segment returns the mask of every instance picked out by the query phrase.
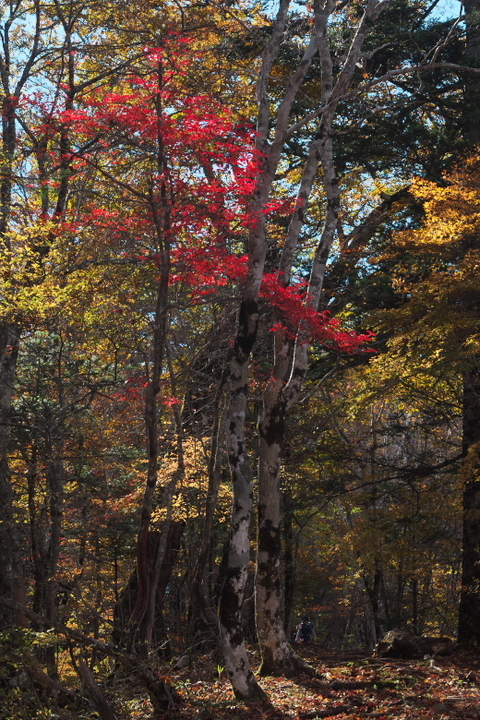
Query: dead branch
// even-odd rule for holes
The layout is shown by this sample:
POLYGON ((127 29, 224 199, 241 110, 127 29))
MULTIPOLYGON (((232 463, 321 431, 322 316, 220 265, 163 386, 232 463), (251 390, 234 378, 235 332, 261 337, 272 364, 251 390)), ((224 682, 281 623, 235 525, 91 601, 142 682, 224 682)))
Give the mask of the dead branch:
POLYGON ((155 674, 151 667, 138 656, 126 652, 114 646, 95 639, 90 638, 79 631, 69 627, 60 622, 50 621, 16 601, 5 598, 0 596, 0 605, 21 612, 31 621, 41 626, 50 627, 66 637, 74 640, 83 646, 94 648, 109 656, 117 658, 126 665, 133 674, 140 678, 146 688, 153 706, 158 711, 167 711, 179 703, 179 696, 171 686, 155 674))
POLYGON ((118 720, 116 715, 113 711, 105 696, 96 682, 92 672, 81 657, 78 662, 78 671, 85 689, 91 699, 93 704, 97 711, 104 720, 118 720))

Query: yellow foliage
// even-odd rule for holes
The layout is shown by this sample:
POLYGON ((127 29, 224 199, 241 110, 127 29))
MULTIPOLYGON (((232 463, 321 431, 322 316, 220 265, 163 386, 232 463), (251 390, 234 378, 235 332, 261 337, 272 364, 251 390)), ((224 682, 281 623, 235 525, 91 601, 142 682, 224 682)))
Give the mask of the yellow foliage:
MULTIPOLYGON (((181 520, 190 521, 203 516, 206 496, 208 488, 208 456, 206 452, 209 442, 208 438, 201 439, 190 437, 183 440, 183 468, 179 474, 179 462, 176 454, 164 457, 159 470, 159 498, 161 498, 162 490, 170 484, 178 472, 179 476, 177 483, 173 506, 173 519, 177 521, 181 520)), ((219 491, 218 515, 220 522, 227 521, 231 507, 232 493, 230 484, 221 484, 219 491)), ((160 506, 152 514, 152 522, 154 526, 160 524, 166 517, 166 507, 160 506)))

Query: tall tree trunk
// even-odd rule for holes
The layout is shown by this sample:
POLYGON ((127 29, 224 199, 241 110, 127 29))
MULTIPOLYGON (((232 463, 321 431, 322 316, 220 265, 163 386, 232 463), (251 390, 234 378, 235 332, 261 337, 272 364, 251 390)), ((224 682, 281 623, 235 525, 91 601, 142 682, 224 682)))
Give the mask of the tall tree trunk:
MULTIPOLYGON (((154 631, 157 603, 157 591, 162 567, 167 549, 173 513, 173 504, 175 489, 185 474, 185 463, 183 445, 183 432, 181 412, 179 406, 175 403, 173 410, 176 434, 176 443, 177 467, 170 481, 164 489, 162 503, 166 510, 166 517, 163 525, 156 557, 149 574, 149 586, 145 617, 145 639, 147 647, 151 646, 154 631)), ((171 356, 167 344, 165 347, 169 369, 172 396, 177 397, 177 386, 171 356)))
MULTIPOLYGON (((479 477, 480 465, 480 366, 480 357, 477 356, 475 364, 463 374, 463 451, 467 454, 462 471, 464 479, 463 504, 462 573, 461 593, 458 622, 458 642, 480 644, 480 481, 479 477)), ((480 142, 480 80, 477 75, 467 76, 464 97, 464 113, 465 137, 472 151, 480 142)), ((465 60, 468 65, 480 66, 480 0, 463 0, 467 23, 467 42, 465 50, 465 60)))
POLYGON ((480 373, 477 367, 473 367, 464 373, 463 404, 463 448, 467 455, 462 470, 465 480, 463 498, 463 535, 461 596, 459 609, 458 638, 459 642, 480 645, 480 456, 480 373))
MULTIPOLYGON (((276 331, 273 374, 264 393, 262 417, 259 426, 259 492, 257 584, 256 589, 258 634, 262 652, 261 674, 291 674, 299 670, 308 672, 312 669, 295 654, 286 637, 281 619, 282 611, 282 597, 279 572, 281 548, 280 539, 280 469, 286 416, 291 406, 297 401, 306 376, 308 365, 308 340, 300 326, 294 343, 288 331, 282 328, 276 331)), ((326 115, 321 120, 320 127, 311 145, 299 192, 303 212, 311 192, 319 163, 322 165, 324 185, 328 200, 323 229, 313 262, 307 295, 307 304, 318 308, 328 256, 337 229, 339 205, 339 188, 335 170, 331 132, 332 115, 326 115)), ((281 266, 281 275, 285 283, 289 282, 295 250, 303 223, 301 214, 296 212, 291 222, 284 248, 281 266)), ((326 34, 328 12, 319 25, 318 34, 326 34)), ((331 78, 331 63, 325 74, 331 78)), ((328 47, 324 50, 330 58, 328 47)), ((331 87, 326 81, 325 88, 331 87)))
POLYGON ((145 639, 147 647, 151 648, 156 617, 156 611, 158 603, 158 589, 162 568, 165 561, 168 545, 168 541, 171 535, 170 529, 172 524, 174 494, 178 484, 184 475, 185 468, 182 437, 181 412, 176 404, 174 411, 177 429, 177 468, 168 484, 165 488, 162 497, 162 504, 166 511, 166 516, 161 532, 154 562, 150 567, 148 595, 145 616, 145 639))
MULTIPOLYGON (((292 342, 287 331, 280 328, 275 334, 275 356, 272 377, 264 393, 259 444, 259 485, 257 594, 257 625, 262 654, 261 674, 290 674, 300 669, 304 671, 309 668, 293 651, 285 635, 282 619, 282 596, 279 569, 281 558, 280 527, 280 462, 286 415, 299 396, 307 373, 309 336, 301 325, 297 330, 296 342, 292 342)), ((371 0, 367 5, 354 33, 341 70, 334 76, 334 61, 330 44, 329 21, 336 4, 330 0, 323 2, 314 2, 314 25, 311 44, 320 57, 321 80, 321 105, 324 109, 309 147, 308 155, 301 178, 296 205, 283 246, 279 277, 285 285, 289 284, 308 203, 319 167, 323 173, 322 182, 326 200, 326 208, 322 231, 313 260, 306 296, 306 308, 318 309, 330 250, 336 236, 339 221, 340 191, 336 172, 332 133, 333 121, 340 98, 352 81, 365 39, 378 14, 389 4, 371 0)), ((308 48, 302 61, 308 66, 308 48)), ((294 87, 295 74, 291 80, 289 90, 294 87)), ((276 141, 279 136, 277 125, 276 141)))
MULTIPOLYGON (((270 40, 262 56, 262 63, 257 83, 257 100, 258 112, 256 146, 264 159, 257 180, 251 209, 252 223, 249 239, 249 270, 243 289, 239 318, 239 324, 230 371, 230 403, 227 424, 227 443, 234 488, 231 537, 227 571, 220 604, 220 622, 222 645, 227 669, 236 695, 245 699, 261 695, 260 689, 254 680, 245 651, 241 625, 242 610, 249 559, 249 529, 252 506, 252 477, 245 450, 245 420, 248 380, 248 362, 256 337, 258 322, 258 299, 264 272, 267 247, 265 220, 265 209, 270 197, 273 182, 287 137, 291 110, 297 94, 317 52, 317 39, 314 33, 296 70, 293 74, 272 124, 268 86, 272 68, 282 44, 290 0, 281 0, 270 40), (269 140, 273 124, 273 141, 269 140)), ((276 622, 280 614, 275 612, 275 624, 284 653, 289 647, 284 634, 282 622, 276 622)), ((257 599, 257 613, 262 611, 262 601, 257 599)), ((333 0, 328 0, 328 7, 333 9, 333 0)), ((262 537, 267 538, 268 532, 262 532, 262 537)))
POLYGON ((366 634, 367 644, 369 650, 374 650, 377 643, 384 633, 380 620, 380 590, 381 572, 378 566, 377 558, 372 584, 370 577, 366 573, 362 577, 366 593, 369 603, 369 608, 365 612, 365 618, 366 622, 370 627, 366 634))
POLYGON ((149 613, 148 626, 142 625, 145 630, 151 631, 156 588, 152 586, 152 581, 147 564, 147 545, 158 475, 159 444, 158 439, 158 398, 166 343, 168 315, 169 280, 171 259, 170 255, 171 199, 165 178, 168 170, 165 152, 162 126, 163 118, 162 96, 163 82, 163 65, 159 61, 157 69, 157 91, 155 99, 157 122, 156 153, 156 169, 161 180, 157 193, 153 176, 150 180, 149 204, 156 235, 157 249, 160 256, 159 275, 155 307, 153 315, 153 339, 151 351, 152 356, 149 381, 145 393, 145 406, 144 411, 147 453, 147 481, 142 503, 140 522, 137 543, 137 562, 138 592, 136 602, 130 619, 131 627, 131 645, 140 640, 140 646, 145 653, 149 651, 149 643, 147 635, 138 635, 145 613, 149 613))
MULTIPOLYGON (((151 639, 157 644, 167 645, 167 638, 163 616, 164 600, 166 590, 170 581, 177 555, 180 548, 181 540, 185 526, 185 522, 172 520, 169 524, 168 531, 162 529, 162 535, 166 534, 166 541, 162 549, 159 531, 150 531, 147 546, 147 565, 152 568, 157 564, 157 559, 161 552, 161 560, 156 587, 155 612, 154 616, 155 622, 151 639)), ((125 640, 128 635, 128 623, 135 605, 138 592, 138 578, 136 569, 134 569, 125 588, 121 592, 114 608, 114 616, 115 626, 113 634, 114 642, 121 646, 125 644, 125 640)), ((167 654, 162 650, 163 655, 167 654)))
POLYGON ((168 270, 164 269, 158 286, 154 319, 153 362, 152 372, 145 393, 145 420, 148 464, 147 469, 147 480, 142 503, 140 522, 137 541, 137 563, 138 591, 135 604, 130 619, 131 630, 129 642, 130 647, 138 643, 143 652, 149 652, 146 643, 145 626, 142 622, 152 596, 151 579, 148 566, 148 555, 147 548, 151 519, 158 476, 158 420, 157 397, 160 390, 160 380, 166 332, 166 321, 168 290, 168 270))
MULTIPOLYGON (((234 491, 229 548, 225 579, 221 594, 219 610, 220 630, 220 641, 227 671, 236 697, 243 700, 265 699, 267 697, 254 678, 246 651, 242 626, 243 606, 250 556, 250 539, 249 534, 253 497, 253 478, 245 447, 245 422, 248 380, 248 361, 256 337, 258 320, 258 303, 252 298, 243 302, 240 310, 239 329, 234 348, 235 354, 231 364, 229 413, 227 421, 227 444, 234 491)), ((258 295, 260 284, 261 274, 256 287, 252 282, 254 292, 258 295)), ((256 273, 252 272, 253 279, 256 273)))
MULTIPOLYGON (((248 249, 249 261, 247 277, 244 283, 238 318, 238 328, 230 364, 229 385, 229 404, 227 420, 227 452, 233 484, 233 501, 230 537, 225 579, 219 602, 220 638, 226 668, 236 697, 246 700, 266 697, 253 676, 245 647, 242 625, 243 607, 250 555, 250 540, 249 533, 253 499, 253 478, 246 451, 246 432, 245 428, 248 387, 249 359, 256 340, 259 315, 258 299, 264 272, 267 247, 264 209, 268 200, 284 142, 284 137, 270 146, 268 139, 271 121, 268 88, 270 72, 279 52, 285 28, 290 0, 281 0, 270 40, 262 56, 262 63, 257 83, 257 101, 258 111, 256 145, 263 158, 251 204, 252 225, 249 235, 248 249)), ((293 92, 283 101, 277 124, 284 135, 295 93, 293 92)), ((297 90, 308 68, 308 63, 300 74, 297 90)))
POLYGON ((280 674, 288 676, 302 670, 308 672, 312 670, 304 661, 295 654, 284 630, 281 576, 281 535, 280 512, 280 453, 283 446, 286 413, 285 400, 278 392, 283 384, 283 373, 278 373, 279 365, 277 361, 275 376, 270 382, 264 395, 264 410, 259 430, 258 542, 256 592, 257 614, 257 630, 262 652, 262 663, 260 669, 262 675, 280 674))
MULTIPOLYGON (((23 586, 19 546, 16 526, 14 520, 13 507, 14 493, 12 488, 8 456, 10 444, 10 425, 16 365, 19 345, 19 330, 16 325, 4 322, 0 324, 0 549, 0 595, 8 599, 19 600, 19 595, 23 586)), ((15 610, 2 606, 0 610, 0 629, 5 629, 15 623, 15 610)))
MULTIPOLYGON (((480 80, 476 74, 467 74, 464 98, 465 137, 472 149, 480 143, 480 80)), ((465 10, 467 31, 467 42, 465 48, 465 58, 466 64, 475 67, 480 67, 480 0, 463 0, 463 5, 465 10)))
POLYGON ((222 422, 222 413, 221 398, 224 391, 225 372, 217 389, 214 406, 214 418, 212 432, 212 444, 210 451, 208 474, 208 485, 204 519, 198 556, 194 571, 191 594, 191 602, 193 613, 200 616, 207 624, 216 630, 218 623, 218 618, 208 600, 205 585, 208 565, 211 552, 213 523, 216 509, 221 478, 222 458, 222 449, 220 439, 225 429, 225 418, 222 422))
MULTIPOLYGON (((64 471, 62 459, 54 458, 50 462, 46 472, 50 496, 50 541, 47 554, 47 560, 48 576, 46 590, 46 599, 45 616, 52 624, 56 621, 57 607, 56 603, 57 583, 56 577, 60 550, 63 512, 63 495, 64 471)), ((46 655, 49 674, 55 677, 57 673, 56 666, 56 655, 54 646, 49 646, 46 655)))
POLYGON ((35 441, 32 446, 30 456, 25 458, 27 466, 28 499, 31 549, 33 566, 34 584, 33 611, 41 615, 45 615, 48 578, 48 563, 46 558, 47 552, 45 533, 42 529, 42 513, 38 511, 36 499, 36 495, 38 478, 37 457, 37 449, 35 441))
MULTIPOLYGON (((0 594, 8 599, 15 599, 19 588, 20 578, 18 574, 20 571, 17 535, 13 517, 13 503, 14 495, 11 481, 8 455, 10 444, 10 428, 12 404, 20 333, 19 327, 13 323, 5 321, 0 323, 0 549, 0 594)), ((0 55, 3 70, 1 77, 3 94, 2 107, 2 156, 0 166, 0 239, 1 249, 10 249, 10 242, 7 235, 11 210, 13 179, 12 165, 17 142, 15 110, 18 99, 11 91, 10 64, 5 65, 6 56, 0 55)), ((0 611, 0 629, 6 628, 14 622, 15 614, 11 608, 2 607, 0 611)), ((9 35, 9 22, 5 26, 4 46, 8 51, 9 35)))

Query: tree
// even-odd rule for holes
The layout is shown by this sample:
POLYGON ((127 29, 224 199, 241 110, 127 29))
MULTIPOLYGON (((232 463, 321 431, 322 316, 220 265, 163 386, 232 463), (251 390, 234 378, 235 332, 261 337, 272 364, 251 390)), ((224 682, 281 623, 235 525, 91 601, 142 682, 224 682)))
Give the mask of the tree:
POLYGON ((476 270, 478 251, 476 238, 477 234, 478 158, 472 157, 464 165, 446 176, 443 185, 417 181, 413 188, 416 196, 424 202, 425 217, 421 228, 401 234, 398 239, 399 249, 407 248, 417 256, 416 266, 410 267, 410 276, 399 273, 399 280, 412 296, 400 314, 406 317, 409 336, 406 346, 413 347, 421 332, 424 359, 443 372, 454 370, 462 380, 461 409, 464 463, 461 471, 464 481, 463 576, 459 615, 459 639, 463 642, 479 641, 474 630, 479 611, 478 600, 478 483, 476 477, 477 420, 477 403, 476 378, 477 372, 478 292, 476 270))
MULTIPOLYGON (((14 501, 8 465, 8 451, 10 440, 10 423, 20 336, 39 307, 33 308, 27 297, 32 287, 42 284, 44 277, 42 265, 49 253, 54 227, 64 218, 74 185, 71 169, 70 140, 67 127, 61 128, 58 146, 49 146, 49 133, 38 129, 39 118, 46 112, 53 114, 61 107, 71 110, 78 94, 97 82, 114 74, 117 68, 104 67, 85 78, 76 53, 92 57, 80 29, 88 23, 91 31, 98 27, 95 14, 88 3, 34 2, 22 1, 8 4, 2 12, 3 27, 0 72, 2 87, 2 150, 0 192, 0 250, 3 264, 1 353, 3 358, 0 380, 1 412, 1 461, 0 492, 5 521, 2 525, 6 551, 0 577, 0 592, 7 597, 18 597, 22 592, 22 565, 12 505, 14 501), (37 84, 53 91, 42 108, 31 94, 37 84)), ((52 505, 56 528, 54 535, 58 537, 61 510, 60 493, 55 491, 58 502, 52 505)), ((12 611, 4 607, 5 621, 8 626, 12 619, 12 611)), ((55 590, 53 579, 50 585, 50 608, 55 590)), ((58 552, 52 548, 52 558, 58 552)))
MULTIPOLYGON (((2 509, 1 538, 2 544, 5 548, 0 569, 0 593, 10 598, 21 597, 22 589, 21 564, 19 555, 18 540, 14 531, 13 512, 13 493, 8 463, 8 454, 10 434, 10 419, 19 342, 19 329, 14 321, 2 321, 0 336, 1 369, 0 382, 0 502, 2 509)), ((3 37, 3 51, 0 68, 3 93, 2 104, 2 173, 0 188, 0 235, 3 249, 9 249, 9 243, 6 237, 10 219, 11 212, 15 157, 17 148, 16 118, 15 113, 21 94, 41 51, 39 43, 41 23, 40 3, 34 4, 35 20, 35 28, 27 61, 19 77, 12 77, 10 60, 11 46, 10 28, 15 26, 15 22, 23 19, 25 9, 21 5, 11 6, 3 37)), ((1 626, 10 625, 13 617, 11 610, 2 607, 1 626)))
MULTIPOLYGON (((275 346, 270 379, 267 383, 259 426, 259 481, 257 583, 257 625, 262 654, 261 673, 290 673, 302 666, 285 637, 281 611, 279 481, 280 459, 286 416, 299 396, 308 369, 308 346, 312 336, 327 345, 336 342, 327 325, 320 329, 313 320, 319 308, 328 259, 333 245, 338 241, 341 250, 348 251, 341 223, 344 190, 338 173, 335 132, 353 106, 358 109, 357 122, 369 114, 368 104, 388 95, 388 82, 398 74, 409 76, 416 64, 389 71, 385 65, 375 68, 374 77, 364 82, 363 63, 366 39, 390 3, 369 3, 361 10, 352 4, 339 8, 329 3, 315 3, 310 18, 309 42, 298 42, 297 51, 299 59, 284 85, 284 93, 271 91, 272 78, 281 68, 280 54, 288 16, 288 3, 281 2, 263 57, 257 83, 257 146, 265 158, 257 179, 252 208, 259 220, 249 233, 249 270, 243 289, 234 359, 231 369, 231 396, 229 454, 237 494, 235 504, 239 515, 234 518, 229 576, 225 587, 221 610, 224 644, 234 646, 237 654, 231 670, 236 673, 247 666, 246 656, 240 649, 240 607, 248 555, 247 529, 251 503, 251 475, 245 455, 244 421, 249 358, 256 339, 262 283, 266 289, 271 268, 277 273, 274 295, 286 294, 291 302, 288 313, 278 309, 273 324, 275 346), (295 204, 276 227, 265 218, 265 209, 281 192, 289 179, 295 189, 295 204), (317 220, 321 230, 318 242, 309 244, 308 206, 314 197, 322 209, 317 220), (321 86, 306 113, 299 100, 299 92, 316 73, 321 86), (285 154, 294 137, 302 150, 303 164, 292 169, 285 154), (307 279, 304 297, 294 289, 299 265, 307 279), (341 33, 343 27, 347 40, 340 48, 334 30, 341 33), (307 262, 306 253, 313 255, 311 262, 307 262)), ((379 222, 365 215, 357 220, 352 236, 371 236, 379 222)), ((352 334, 337 337, 337 344, 349 351, 359 343, 352 334)), ((437 51, 432 50, 433 59, 446 44, 442 39, 437 51)), ((246 684, 238 693, 256 692, 246 684)))
MULTIPOLYGON (((207 96, 187 97, 181 85, 185 62, 181 44, 174 38, 174 50, 165 37, 162 47, 149 50, 147 62, 152 64, 130 82, 135 87, 123 92, 90 96, 86 110, 66 110, 59 120, 74 132, 79 148, 88 147, 91 137, 102 137, 102 147, 93 154, 78 150, 78 162, 94 168, 98 177, 97 188, 104 182, 107 195, 112 195, 111 184, 128 199, 127 212, 116 210, 114 206, 90 208, 90 216, 79 221, 97 233, 111 233, 122 244, 124 231, 119 227, 129 228, 125 244, 107 249, 103 262, 110 263, 112 248, 116 253, 123 247, 123 264, 145 264, 153 270, 154 278, 150 281, 155 296, 153 314, 153 343, 146 353, 146 376, 145 419, 147 431, 149 467, 139 533, 137 561, 138 593, 131 619, 133 629, 145 617, 147 646, 151 639, 156 590, 163 551, 158 552, 158 566, 150 579, 146 568, 148 535, 158 473, 158 412, 157 405, 167 340, 171 285, 190 287, 194 297, 204 297, 243 271, 244 264, 235 236, 248 219, 244 207, 253 155, 248 128, 240 129, 231 113, 207 96), (213 274, 220 261, 222 274, 213 274), (137 157, 134 165, 131 161, 132 153, 137 157)), ((76 265, 81 268, 84 261, 81 256, 68 266, 68 273, 77 283, 76 265)), ((171 507, 175 485, 173 481, 166 499, 167 506, 171 507)), ((179 473, 182 473, 182 448, 178 444, 179 473)), ((180 403, 179 399, 172 397, 171 404, 180 403)))
MULTIPOLYGON (((96 73, 89 72, 99 59, 86 54, 84 64, 76 66, 77 30, 85 20, 85 7, 56 3, 45 12, 55 17, 53 27, 59 28, 58 76, 49 62, 43 69, 49 80, 27 103, 21 117, 18 101, 9 131, 21 122, 22 142, 9 149, 12 162, 22 162, 22 151, 35 158, 38 169, 38 183, 16 172, 14 188, 11 171, 3 195, 16 206, 8 224, 4 216, 2 256, 4 263, 2 302, 7 322, 2 338, 5 343, 2 394, 2 458, 5 523, 2 527, 11 555, 5 554, 2 594, 18 599, 22 586, 15 573, 21 571, 20 548, 15 542, 17 528, 6 453, 13 451, 9 430, 18 340, 25 327, 59 332, 72 329, 93 335, 84 302, 100 300, 100 313, 119 302, 126 315, 132 310, 131 294, 125 293, 125 270, 137 272, 148 285, 138 288, 138 307, 143 314, 140 332, 149 338, 153 296, 153 344, 139 340, 145 359, 147 394, 145 418, 149 436, 149 472, 139 539, 139 578, 144 581, 145 558, 141 552, 148 532, 158 465, 158 404, 169 309, 169 284, 174 284, 177 297, 182 296, 182 285, 189 287, 190 303, 228 281, 244 268, 240 253, 223 248, 225 274, 214 279, 213 273, 227 230, 241 223, 251 151, 248 126, 237 127, 237 118, 205 95, 190 99, 183 91, 166 112, 161 103, 176 97, 171 88, 161 95, 174 75, 175 62, 163 76, 163 47, 150 57, 141 52, 128 98, 123 87, 119 94, 109 94, 102 81, 118 81, 118 73, 133 65, 129 58, 96 73), (120 277, 120 285, 105 302, 97 284, 106 279, 105 291, 120 277), (173 266, 177 276, 170 277, 172 235, 176 242, 173 266), (91 201, 103 189, 105 204, 100 208, 91 201), (85 104, 84 99, 99 84, 103 88, 85 104), (109 162, 118 164, 113 177, 106 168, 109 162), (187 244, 189 232, 194 235, 197 246, 187 244), (215 251, 204 246, 215 237, 215 251), (175 154, 180 146, 185 153, 181 161, 175 154), (165 134, 170 145, 165 159, 165 134), (58 95, 48 96, 52 84, 58 95), (128 133, 139 133, 139 143, 128 133), (172 192, 178 203, 172 208, 172 192), (179 165, 186 175, 179 177, 179 165)), ((36 554, 36 601, 45 608, 46 623, 54 623, 59 582, 58 562, 64 510, 63 486, 67 476, 62 459, 67 446, 60 428, 50 423, 39 443, 32 432, 20 451, 30 471, 29 501, 33 546, 42 528, 35 507, 38 480, 45 457, 49 464, 50 519, 48 548, 36 554), (48 557, 48 581, 41 575, 48 557), (54 445, 45 446, 53 427, 54 445)), ((139 594, 134 622, 146 615, 146 640, 150 638, 152 622, 151 603, 161 564, 139 594)), ((101 354, 110 342, 110 353, 125 349, 111 324, 103 329, 101 354)), ((117 357, 107 363, 113 374, 103 382, 103 391, 117 386, 117 357)), ((33 40, 35 53, 43 36, 43 18, 38 5, 37 34, 33 40)), ((58 362, 58 390, 64 392, 64 366, 58 362)), ((3 604, 6 627, 11 623, 13 605, 3 604)), ((167 394, 162 401, 173 409, 180 400, 167 394)), ((87 393, 90 402, 102 383, 97 380, 87 393)), ((19 10, 19 3, 6 25, 7 36, 19 10)), ((181 472, 181 438, 178 432, 178 467, 181 472)), ((180 70, 175 91, 182 84, 180 70)), ((3 79, 8 79, 7 57, 3 79)), ((28 74, 17 87, 19 94, 28 74)), ((138 375, 132 384, 142 384, 138 375)), ((171 483, 169 503, 175 486, 171 483)), ((106 57, 100 52, 100 66, 106 57)))

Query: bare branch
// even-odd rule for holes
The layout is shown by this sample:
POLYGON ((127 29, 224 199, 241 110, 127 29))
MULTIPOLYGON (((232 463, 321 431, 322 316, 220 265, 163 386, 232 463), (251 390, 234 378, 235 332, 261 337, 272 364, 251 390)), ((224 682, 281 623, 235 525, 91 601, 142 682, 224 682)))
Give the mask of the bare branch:
POLYGON ((360 85, 356 88, 336 98, 327 104, 310 113, 289 128, 286 132, 285 140, 292 136, 300 129, 304 127, 307 123, 329 111, 332 107, 339 103, 367 92, 373 88, 393 78, 420 72, 426 72, 437 69, 449 69, 461 72, 468 72, 479 74, 480 68, 459 65, 455 63, 443 62, 436 62, 422 65, 410 66, 389 71, 379 78, 367 82, 360 85))

